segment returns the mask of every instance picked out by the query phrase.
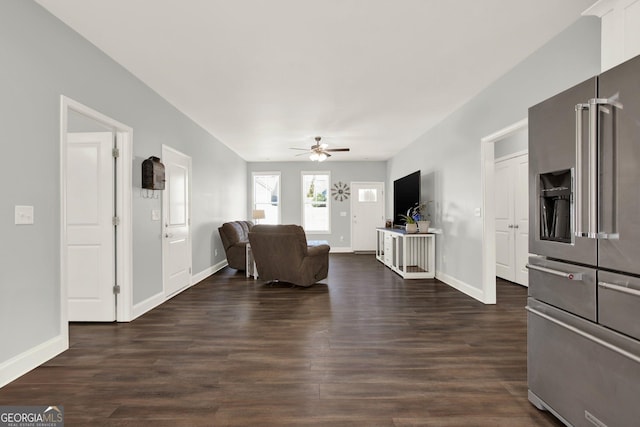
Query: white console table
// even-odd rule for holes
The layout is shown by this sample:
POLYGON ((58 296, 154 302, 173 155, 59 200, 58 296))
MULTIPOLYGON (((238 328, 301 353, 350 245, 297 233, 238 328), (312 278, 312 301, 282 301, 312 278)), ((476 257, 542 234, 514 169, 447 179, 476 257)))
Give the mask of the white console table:
POLYGON ((392 270, 401 276, 406 279, 435 278, 435 235, 432 233, 406 233, 405 230, 399 229, 377 228, 377 237, 376 258, 392 270))

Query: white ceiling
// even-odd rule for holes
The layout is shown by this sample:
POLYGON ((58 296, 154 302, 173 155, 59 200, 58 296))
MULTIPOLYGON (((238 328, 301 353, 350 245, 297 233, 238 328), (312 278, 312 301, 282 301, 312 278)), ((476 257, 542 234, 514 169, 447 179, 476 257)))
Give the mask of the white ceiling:
POLYGON ((289 161, 306 159, 288 147, 308 147, 314 143, 313 136, 321 135, 331 148, 349 146, 352 152, 335 154, 330 160, 387 160, 576 20, 594 0, 159 0, 35 0, 81 34, 247 161, 289 161))

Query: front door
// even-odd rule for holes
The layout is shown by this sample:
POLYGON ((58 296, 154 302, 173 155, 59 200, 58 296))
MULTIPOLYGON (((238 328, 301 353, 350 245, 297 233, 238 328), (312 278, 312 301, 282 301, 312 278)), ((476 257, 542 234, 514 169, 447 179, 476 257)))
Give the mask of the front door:
POLYGON ((190 227, 190 192, 191 158, 169 147, 163 146, 162 153, 162 162, 165 166, 166 185, 163 194, 163 276, 165 297, 168 297, 187 287, 191 280, 191 250, 190 227))
POLYGON ((114 144, 114 134, 110 132, 92 132, 88 133, 67 133, 66 160, 64 179, 64 202, 66 238, 65 252, 68 305, 68 321, 114 321, 116 317, 114 288, 115 282, 115 230, 113 222, 114 212, 114 159, 112 151, 114 144))
POLYGON ((384 211, 384 183, 378 182, 367 183, 357 182, 353 182, 351 188, 352 234, 352 249, 355 251, 376 251, 376 228, 385 226, 384 211))

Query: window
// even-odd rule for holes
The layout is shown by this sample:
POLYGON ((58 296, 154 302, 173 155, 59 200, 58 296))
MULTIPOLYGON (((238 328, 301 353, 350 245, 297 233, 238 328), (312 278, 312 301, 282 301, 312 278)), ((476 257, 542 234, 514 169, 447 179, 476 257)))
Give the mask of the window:
POLYGON ((264 210, 265 215, 265 219, 253 220, 258 223, 263 224, 280 224, 280 172, 253 172, 253 201, 252 210, 264 210))
POLYGON ((367 188, 368 189, 358 189, 358 201, 361 202, 377 202, 377 191, 376 187, 371 189, 367 188))
POLYGON ((307 233, 330 233, 330 199, 329 195, 330 189, 330 172, 302 172, 302 195, 303 227, 307 233))

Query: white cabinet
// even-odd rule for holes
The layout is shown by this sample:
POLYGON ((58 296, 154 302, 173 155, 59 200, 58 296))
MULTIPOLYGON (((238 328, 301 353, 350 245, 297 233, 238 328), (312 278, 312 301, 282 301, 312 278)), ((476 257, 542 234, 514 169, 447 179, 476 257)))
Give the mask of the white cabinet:
POLYGON ((640 54, 640 0, 600 0, 583 13, 583 15, 594 15, 601 18, 601 66, 603 72, 640 54))
POLYGON ((379 228, 377 231, 377 240, 376 255, 377 259, 399 275, 406 279, 435 278, 435 235, 431 233, 407 233, 403 230, 399 229, 393 229, 379 228))
POLYGON ((519 156, 495 162, 495 221, 496 261, 496 275, 501 278, 527 286, 528 282, 528 272, 526 268, 528 256, 528 154, 519 156))

